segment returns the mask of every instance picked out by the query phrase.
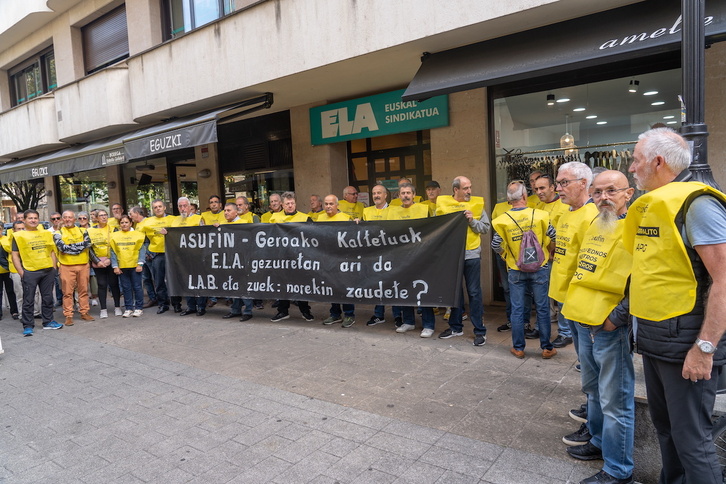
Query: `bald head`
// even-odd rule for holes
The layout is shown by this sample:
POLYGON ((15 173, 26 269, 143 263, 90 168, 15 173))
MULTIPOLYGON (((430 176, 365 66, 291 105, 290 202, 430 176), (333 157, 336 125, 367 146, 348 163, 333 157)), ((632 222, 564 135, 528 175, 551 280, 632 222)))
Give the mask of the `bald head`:
POLYGON ((607 170, 597 175, 594 179, 592 185, 592 196, 593 200, 601 211, 606 210, 612 211, 619 216, 627 212, 627 204, 633 196, 634 189, 629 187, 629 183, 627 177, 619 171, 613 170, 607 170))
POLYGON ((347 186, 343 191, 343 197, 347 202, 352 203, 356 203, 358 199, 358 191, 355 187, 351 186, 347 186))

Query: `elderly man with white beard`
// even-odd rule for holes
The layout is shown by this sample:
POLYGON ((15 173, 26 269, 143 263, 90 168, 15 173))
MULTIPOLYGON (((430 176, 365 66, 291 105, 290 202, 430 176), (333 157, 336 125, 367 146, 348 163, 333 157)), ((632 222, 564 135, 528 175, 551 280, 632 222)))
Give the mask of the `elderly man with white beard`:
POLYGON ((609 170, 599 174, 593 181, 592 197, 600 212, 586 233, 578 256, 578 263, 567 294, 563 312, 567 319, 577 322, 572 331, 578 331, 579 356, 581 364, 582 389, 588 395, 588 421, 591 440, 584 445, 567 447, 567 451, 572 457, 583 460, 604 459, 604 466, 600 472, 580 483, 628 484, 633 482, 634 400, 634 371, 629 334, 629 309, 626 294, 632 263, 632 255, 625 249, 622 237, 627 206, 634 193, 625 175, 618 171, 609 170))

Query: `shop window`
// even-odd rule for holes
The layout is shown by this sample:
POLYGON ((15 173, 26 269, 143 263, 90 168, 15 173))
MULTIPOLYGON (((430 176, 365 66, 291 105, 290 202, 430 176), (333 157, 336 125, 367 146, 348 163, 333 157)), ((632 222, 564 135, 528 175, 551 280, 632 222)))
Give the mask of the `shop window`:
POLYGON ((58 177, 62 210, 84 211, 88 211, 99 208, 109 209, 108 189, 106 177, 106 169, 102 168, 83 172, 66 174, 58 177))
POLYGON ((165 3, 166 14, 168 19, 167 23, 168 27, 166 36, 166 40, 176 37, 224 16, 235 10, 235 0, 166 0, 165 3))
POLYGON ((54 52, 52 47, 43 51, 13 68, 9 70, 11 97, 13 105, 18 105, 33 99, 56 88, 57 86, 54 52))
POLYGON ((119 7, 82 28, 85 68, 87 75, 128 57, 129 55, 128 32, 125 5, 119 7))

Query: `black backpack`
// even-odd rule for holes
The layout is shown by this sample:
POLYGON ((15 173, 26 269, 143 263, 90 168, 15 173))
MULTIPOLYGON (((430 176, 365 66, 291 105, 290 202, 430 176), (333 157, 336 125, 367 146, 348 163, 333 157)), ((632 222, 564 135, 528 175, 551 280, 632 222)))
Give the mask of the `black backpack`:
MULTIPOLYGON (((516 264, 520 271, 525 272, 537 272, 543 265, 545 255, 541 245, 535 233, 531 230, 524 231, 509 213, 505 212, 520 230, 522 233, 519 255, 516 264)), ((532 213, 532 221, 531 226, 534 227, 534 218, 535 212, 533 208, 532 213)), ((514 256, 510 249, 510 253, 514 256)))

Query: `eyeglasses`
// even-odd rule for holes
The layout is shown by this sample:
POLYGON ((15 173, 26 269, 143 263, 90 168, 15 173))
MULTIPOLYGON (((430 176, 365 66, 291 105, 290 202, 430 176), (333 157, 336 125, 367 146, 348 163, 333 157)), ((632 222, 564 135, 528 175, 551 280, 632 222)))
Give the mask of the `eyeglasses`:
POLYGON ((88 220, 88 217, 78 217, 79 220, 88 220))
POLYGON ((97 214, 97 217, 108 217, 108 214, 104 213, 101 213, 97 214))
POLYGON ((563 180, 556 180, 555 186, 559 185, 563 188, 565 188, 572 182, 581 180, 584 178, 575 178, 577 179, 563 180))
POLYGON ((52 222, 53 221, 58 221, 62 219, 59 217, 51 217, 52 222))
POLYGON ((594 190, 592 193, 593 197, 601 197, 603 193, 604 194, 608 195, 610 197, 614 196, 617 193, 628 189, 630 187, 624 187, 626 188, 614 189, 613 188, 602 190, 594 190))

